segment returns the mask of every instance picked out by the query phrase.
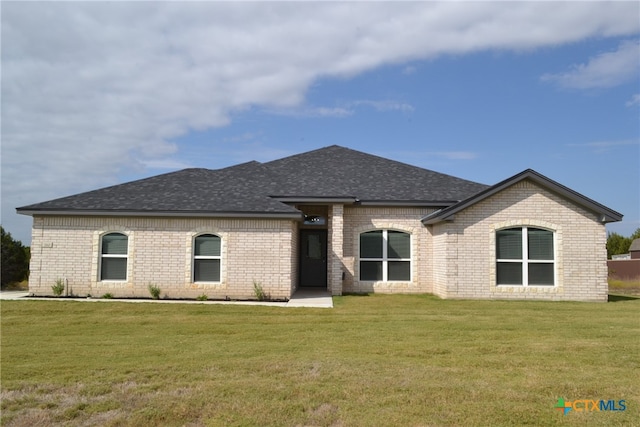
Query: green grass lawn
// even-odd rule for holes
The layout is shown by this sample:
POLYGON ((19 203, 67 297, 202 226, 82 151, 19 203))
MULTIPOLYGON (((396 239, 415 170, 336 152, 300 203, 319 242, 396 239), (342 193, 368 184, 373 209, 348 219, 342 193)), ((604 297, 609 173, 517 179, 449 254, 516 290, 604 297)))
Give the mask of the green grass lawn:
POLYGON ((347 296, 335 298, 335 309, 308 309, 223 305, 143 304, 109 302, 91 303, 63 301, 3 301, 1 307, 1 356, 2 426, 54 425, 165 426, 363 426, 640 425, 640 300, 599 303, 468 301, 441 300, 430 296, 347 296), (558 399, 626 400, 626 412, 574 412, 564 415, 554 407, 558 399))

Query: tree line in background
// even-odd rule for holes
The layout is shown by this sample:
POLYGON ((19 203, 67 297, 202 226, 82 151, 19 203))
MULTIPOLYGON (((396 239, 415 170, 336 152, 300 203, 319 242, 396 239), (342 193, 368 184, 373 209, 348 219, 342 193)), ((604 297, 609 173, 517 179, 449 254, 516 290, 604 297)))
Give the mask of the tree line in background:
POLYGON ((627 254, 633 241, 634 240, 640 238, 640 227, 629 237, 625 237, 619 234, 614 232, 608 233, 606 246, 607 248, 607 255, 608 259, 611 259, 613 255, 627 254))
POLYGON ((7 285, 17 282, 21 282, 27 278, 29 269, 30 248, 25 246, 19 241, 13 239, 10 233, 6 232, 2 226, 0 226, 1 234, 1 285, 3 288, 7 285))

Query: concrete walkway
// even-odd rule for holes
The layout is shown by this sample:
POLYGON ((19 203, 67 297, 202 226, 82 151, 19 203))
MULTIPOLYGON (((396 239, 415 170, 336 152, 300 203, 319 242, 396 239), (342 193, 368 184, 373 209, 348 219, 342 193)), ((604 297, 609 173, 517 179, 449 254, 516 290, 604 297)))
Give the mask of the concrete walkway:
POLYGON ((20 291, 1 291, 0 294, 0 300, 13 300, 22 299, 26 298, 29 294, 28 292, 20 291))
MULTIPOLYGON (((72 301, 95 302, 120 302, 143 303, 192 304, 216 304, 239 305, 271 306, 276 307, 298 307, 321 308, 333 308, 333 302, 330 294, 326 290, 304 289, 299 289, 288 302, 237 301, 220 301, 174 300, 128 299, 111 299, 89 298, 46 298, 47 301, 72 301)), ((0 300, 46 300, 43 298, 39 298, 29 297, 29 292, 17 291, 2 291, 0 294, 0 300)))
POLYGON ((287 307, 305 307, 328 308, 333 308, 333 301, 331 295, 327 290, 310 288, 299 288, 294 294, 287 304, 287 307))

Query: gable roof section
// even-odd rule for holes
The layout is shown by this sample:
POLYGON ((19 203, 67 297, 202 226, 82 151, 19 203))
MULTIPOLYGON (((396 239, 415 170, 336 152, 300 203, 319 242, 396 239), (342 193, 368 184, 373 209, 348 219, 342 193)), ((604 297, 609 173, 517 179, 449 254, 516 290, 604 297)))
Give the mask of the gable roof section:
POLYGON ((423 224, 435 224, 444 221, 449 221, 454 219, 455 214, 515 184, 524 180, 530 180, 552 192, 557 194, 590 211, 598 214, 602 223, 614 222, 622 220, 623 215, 557 182, 552 180, 541 174, 531 169, 528 169, 480 192, 460 202, 448 207, 435 212, 422 218, 423 224))
POLYGON ((132 215, 264 216, 299 217, 301 212, 286 203, 329 202, 415 206, 449 206, 488 187, 484 185, 338 146, 331 146, 266 163, 250 162, 218 170, 200 169, 187 169, 23 207, 16 209, 21 214, 132 215))

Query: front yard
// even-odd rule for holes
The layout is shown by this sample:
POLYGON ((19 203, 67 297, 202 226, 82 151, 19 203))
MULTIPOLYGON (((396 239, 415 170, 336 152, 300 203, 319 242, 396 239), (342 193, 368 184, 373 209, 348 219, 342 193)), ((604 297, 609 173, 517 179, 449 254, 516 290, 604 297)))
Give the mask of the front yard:
POLYGON ((448 301, 429 296, 343 296, 335 299, 336 309, 299 309, 249 306, 51 301, 3 301, 1 307, 1 358, 2 426, 54 425, 163 426, 278 426, 603 425, 634 425, 640 416, 640 300, 629 299, 605 304, 555 302, 448 301), (566 415, 554 407, 560 397, 566 401, 587 400, 625 400, 625 411, 571 411, 566 415))

